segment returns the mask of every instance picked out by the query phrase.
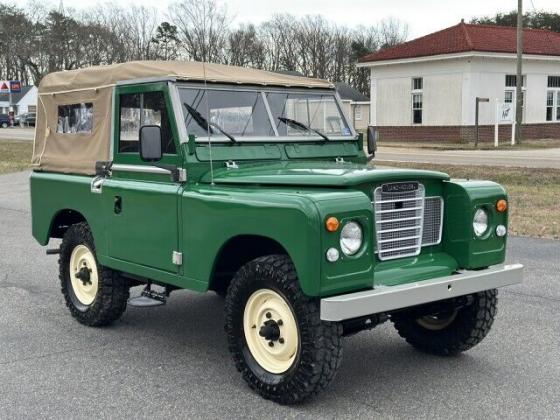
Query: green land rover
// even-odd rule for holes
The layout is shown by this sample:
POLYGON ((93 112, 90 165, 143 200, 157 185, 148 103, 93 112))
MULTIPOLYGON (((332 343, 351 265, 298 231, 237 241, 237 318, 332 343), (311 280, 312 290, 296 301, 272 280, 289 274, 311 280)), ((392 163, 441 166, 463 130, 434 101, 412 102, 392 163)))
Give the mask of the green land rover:
POLYGON ((328 387, 342 361, 342 337, 372 328, 389 319, 404 339, 421 351, 439 355, 453 355, 475 346, 488 334, 496 314, 497 287, 522 282, 522 265, 504 265, 508 215, 506 191, 499 185, 488 181, 454 180, 440 172, 375 167, 371 162, 375 149, 375 136, 370 132, 366 141, 354 131, 332 84, 325 81, 242 68, 192 62, 154 62, 142 61, 49 74, 41 81, 31 180, 32 234, 42 246, 52 238, 61 238, 60 247, 46 251, 58 255, 62 293, 72 316, 85 326, 104 326, 120 318, 128 305, 145 306, 164 303, 174 289, 210 290, 225 297, 225 331, 235 365, 249 385, 263 397, 285 404, 298 402, 328 387), (130 298, 129 288, 144 285, 142 294, 130 298))

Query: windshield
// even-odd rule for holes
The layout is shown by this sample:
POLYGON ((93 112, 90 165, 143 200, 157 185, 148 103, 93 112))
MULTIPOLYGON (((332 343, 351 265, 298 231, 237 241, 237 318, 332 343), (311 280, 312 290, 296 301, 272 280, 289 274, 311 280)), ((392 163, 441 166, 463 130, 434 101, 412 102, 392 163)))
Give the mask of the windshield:
POLYGON ((256 139, 269 138, 293 140, 300 139, 322 139, 319 135, 312 130, 316 130, 329 138, 350 137, 353 133, 344 118, 335 97, 334 93, 293 93, 286 91, 235 90, 191 87, 179 87, 179 94, 183 109, 184 120, 188 134, 193 134, 200 139, 210 137, 217 140, 225 139, 224 132, 236 139, 256 139), (311 130, 303 130, 285 122, 286 118, 296 121, 310 128, 311 130), (209 130, 205 120, 223 130, 209 130), (194 117, 192 110, 196 111, 195 115, 199 115, 203 119, 194 117))

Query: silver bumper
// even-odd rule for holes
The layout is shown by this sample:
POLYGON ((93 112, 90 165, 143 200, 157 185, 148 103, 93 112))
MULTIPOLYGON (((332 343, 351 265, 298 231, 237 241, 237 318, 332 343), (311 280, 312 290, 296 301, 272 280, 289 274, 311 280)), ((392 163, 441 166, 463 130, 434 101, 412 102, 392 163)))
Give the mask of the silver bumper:
POLYGON ((339 321, 413 306, 417 305, 464 295, 514 284, 522 283, 523 268, 521 264, 493 266, 487 269, 474 271, 463 271, 454 275, 395 286, 382 286, 371 290, 335 296, 321 299, 320 314, 322 320, 329 321, 339 321))

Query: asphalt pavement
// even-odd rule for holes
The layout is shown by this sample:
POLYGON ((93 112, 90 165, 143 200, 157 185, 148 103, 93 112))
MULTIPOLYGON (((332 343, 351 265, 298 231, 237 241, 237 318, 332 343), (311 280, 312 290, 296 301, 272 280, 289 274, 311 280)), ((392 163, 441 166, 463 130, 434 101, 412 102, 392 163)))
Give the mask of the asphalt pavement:
POLYGON ((560 148, 509 150, 439 150, 392 147, 379 147, 376 156, 376 160, 400 162, 432 163, 439 164, 474 165, 483 165, 513 167, 542 168, 551 168, 560 169, 560 148))
POLYGON ((478 419, 499 418, 532 419, 559 418, 560 408, 560 241, 514 238, 509 241, 509 261, 526 264, 526 278, 524 284, 503 289, 499 295, 499 312, 492 331, 480 345, 457 357, 443 358, 425 355, 412 349, 396 333, 390 323, 346 339, 342 366, 332 386, 310 402, 293 407, 280 406, 260 398, 248 388, 230 361, 223 329, 223 300, 212 293, 200 294, 184 291, 174 292, 166 306, 149 309, 129 308, 120 321, 107 328, 87 328, 73 320, 64 305, 57 277, 57 256, 48 256, 31 236, 28 182, 28 172, 0 176, 0 418, 329 418, 478 419))
POLYGON ((0 141, 5 140, 31 141, 34 139, 35 129, 33 128, 27 128, 15 127, 13 128, 0 128, 0 141))

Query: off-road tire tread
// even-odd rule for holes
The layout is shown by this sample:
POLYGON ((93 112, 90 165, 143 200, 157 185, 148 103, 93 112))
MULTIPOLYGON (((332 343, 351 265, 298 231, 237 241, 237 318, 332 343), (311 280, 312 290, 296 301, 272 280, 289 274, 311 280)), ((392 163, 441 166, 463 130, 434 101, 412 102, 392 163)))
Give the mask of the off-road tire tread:
POLYGON ((497 289, 493 289, 473 294, 473 303, 460 309, 456 318, 446 329, 438 331, 428 330, 418 324, 413 312, 402 312, 395 314, 391 317, 393 323, 400 336, 417 349, 426 353, 442 356, 452 356, 468 350, 480 343, 490 331, 497 312, 497 289))
POLYGON ((99 264, 95 251, 93 236, 87 223, 83 222, 69 227, 63 237, 59 261, 59 277, 61 284, 61 290, 65 299, 66 305, 69 309, 72 316, 84 325, 97 327, 109 325, 121 317, 126 309, 130 286, 129 282, 113 270, 99 264), (81 311, 73 304, 70 294, 69 287, 68 272, 70 256, 74 247, 80 243, 88 246, 94 254, 97 265, 99 278, 99 291, 92 305, 85 311, 81 311))
POLYGON ((227 293, 225 305, 225 328, 231 353, 237 369, 252 389, 265 398, 281 404, 294 404, 299 403, 327 388, 335 376, 342 359, 342 326, 338 323, 320 321, 319 300, 305 295, 300 288, 296 272, 291 260, 286 255, 270 255, 255 259, 242 267, 232 280, 227 293), (244 342, 244 337, 238 337, 242 332, 238 325, 242 320, 245 302, 239 299, 245 289, 255 282, 256 272, 260 276, 267 275, 288 299, 296 315, 300 331, 300 344, 301 348, 300 359, 287 380, 275 385, 268 384, 260 380, 246 363, 240 343, 244 342))

